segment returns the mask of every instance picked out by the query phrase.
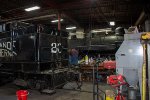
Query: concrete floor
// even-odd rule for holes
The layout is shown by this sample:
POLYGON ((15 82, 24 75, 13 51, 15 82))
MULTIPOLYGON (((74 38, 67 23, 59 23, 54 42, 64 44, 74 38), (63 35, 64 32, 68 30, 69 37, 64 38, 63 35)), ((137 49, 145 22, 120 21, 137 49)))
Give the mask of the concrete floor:
MULTIPOLYGON (((28 96, 28 100, 93 100, 92 97, 93 94, 91 93, 76 91, 71 90, 57 89, 55 94, 52 95, 42 94, 35 90, 28 90, 30 94, 28 96)), ((1 86, 0 89, 0 100, 17 100, 16 96, 15 92, 16 94, 16 91, 20 88, 18 88, 15 86, 11 84, 6 84, 8 85, 1 86)), ((84 91, 87 91, 92 92, 92 83, 83 83, 82 89, 80 90, 84 91)), ((103 83, 101 83, 99 87, 100 89, 104 91, 108 89, 112 89, 111 87, 103 83)), ((103 96, 102 92, 101 95, 102 96, 103 96)), ((101 98, 100 100, 102 100, 101 98)))

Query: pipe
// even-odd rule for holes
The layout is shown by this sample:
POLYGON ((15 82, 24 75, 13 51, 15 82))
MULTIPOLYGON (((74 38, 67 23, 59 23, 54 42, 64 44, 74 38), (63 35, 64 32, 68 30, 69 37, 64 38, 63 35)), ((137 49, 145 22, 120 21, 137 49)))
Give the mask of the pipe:
POLYGON ((93 100, 95 100, 95 66, 93 66, 93 100))
POLYGON ((142 100, 146 100, 146 53, 147 49, 146 51, 147 47, 147 44, 143 44, 143 60, 142 73, 142 100))
POLYGON ((144 11, 142 11, 139 17, 135 23, 135 26, 138 26, 141 22, 142 24, 142 20, 143 22, 146 15, 144 11))
POLYGON ((97 100, 99 100, 99 93, 98 95, 99 91, 99 86, 98 82, 99 72, 98 74, 99 68, 98 70, 99 66, 99 64, 100 63, 96 64, 96 78, 97 82, 96 80, 97 92, 97 100))
POLYGON ((58 28, 59 32, 61 29, 61 25, 60 18, 61 20, 61 15, 62 14, 58 13, 58 28))
POLYGON ((3 20, 0 22, 5 22, 10 23, 15 21, 13 20, 17 21, 21 21, 19 22, 23 21, 27 21, 36 20, 48 18, 57 16, 55 15, 57 14, 49 14, 51 15, 46 15, 33 17, 29 18, 25 18, 19 17, 21 18, 15 18, 3 20))

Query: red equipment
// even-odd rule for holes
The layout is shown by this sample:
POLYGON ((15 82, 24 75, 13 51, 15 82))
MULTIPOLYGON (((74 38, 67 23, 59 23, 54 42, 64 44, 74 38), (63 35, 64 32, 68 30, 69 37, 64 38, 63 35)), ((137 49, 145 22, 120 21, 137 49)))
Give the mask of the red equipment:
POLYGON ((27 95, 30 93, 26 90, 20 90, 16 92, 17 98, 17 100, 27 100, 27 95))
POLYGON ((104 68, 109 69, 116 69, 116 61, 104 61, 103 64, 104 68))
POLYGON ((115 99, 116 100, 125 100, 125 98, 121 93, 120 87, 123 85, 128 85, 128 83, 126 81, 124 76, 119 74, 120 75, 111 75, 108 77, 107 78, 107 83, 111 85, 117 89, 117 95, 115 99))

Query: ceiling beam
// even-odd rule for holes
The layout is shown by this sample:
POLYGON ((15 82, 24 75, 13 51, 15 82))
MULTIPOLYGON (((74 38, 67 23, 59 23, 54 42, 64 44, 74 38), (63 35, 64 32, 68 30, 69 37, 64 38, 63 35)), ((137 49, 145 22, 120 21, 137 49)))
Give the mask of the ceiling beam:
MULTIPOLYGON (((58 9, 62 9, 62 8, 67 7, 67 5, 68 3, 65 3, 65 5, 64 4, 58 5, 57 3, 54 2, 54 1, 49 1, 49 0, 46 0, 46 2, 47 4, 50 4, 50 7, 52 6, 53 8, 56 8, 58 12, 61 13, 61 16, 65 16, 66 18, 69 19, 70 21, 77 25, 76 25, 81 27, 80 23, 70 13, 67 13, 67 12, 58 9), (52 5, 53 5, 53 6, 52 5)), ((68 6, 71 6, 71 5, 68 5, 68 6)), ((73 3, 72 1, 71 3, 73 3)), ((76 2, 74 2, 75 4, 76 2)), ((70 4, 70 2, 69 3, 70 4)))
POLYGON ((31 14, 22 14, 24 15, 20 14, 22 15, 17 15, 16 17, 14 16, 9 18, 3 19, 0 20, 0 22, 9 22, 13 21, 24 20, 29 19, 27 20, 33 19, 31 20, 36 19, 34 20, 38 19, 39 16, 40 20, 42 18, 45 18, 52 17, 53 15, 54 18, 54 13, 56 15, 55 11, 56 12, 55 10, 50 10, 52 11, 49 10, 47 11, 45 11, 38 13, 30 15, 31 14), (42 17, 42 16, 43 16, 44 17, 42 17), (51 15, 52 15, 52 16, 51 16, 51 15))

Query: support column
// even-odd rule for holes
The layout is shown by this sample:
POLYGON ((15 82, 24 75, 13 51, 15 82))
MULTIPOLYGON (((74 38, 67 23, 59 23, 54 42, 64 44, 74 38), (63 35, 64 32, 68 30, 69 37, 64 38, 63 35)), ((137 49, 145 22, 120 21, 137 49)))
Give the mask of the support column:
POLYGON ((150 32, 150 19, 147 19, 145 22, 145 30, 146 32, 150 32))
POLYGON ((61 30, 61 15, 62 14, 58 13, 58 30, 61 30))

